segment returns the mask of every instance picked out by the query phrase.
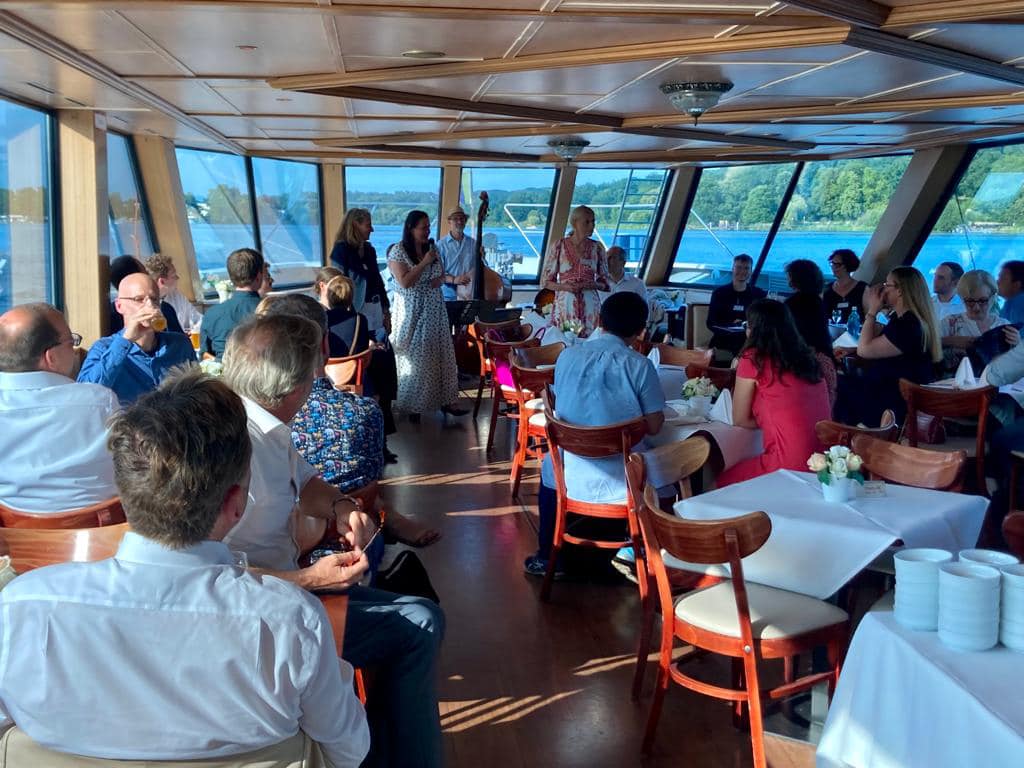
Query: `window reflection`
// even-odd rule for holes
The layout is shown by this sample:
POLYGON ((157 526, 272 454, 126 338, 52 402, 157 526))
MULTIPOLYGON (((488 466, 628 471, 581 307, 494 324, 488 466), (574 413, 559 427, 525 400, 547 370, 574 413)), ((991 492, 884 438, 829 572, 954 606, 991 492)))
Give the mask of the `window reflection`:
POLYGON ((143 204, 138 174, 128 137, 114 133, 108 133, 107 140, 108 184, 110 235, 109 245, 112 256, 129 255, 145 260, 154 252, 146 208, 143 204))
POLYGON ((323 262, 323 238, 322 234, 318 168, 312 164, 254 157, 252 161, 256 195, 258 224, 263 255, 273 266, 274 278, 278 285, 309 282, 311 268, 318 268, 323 262))

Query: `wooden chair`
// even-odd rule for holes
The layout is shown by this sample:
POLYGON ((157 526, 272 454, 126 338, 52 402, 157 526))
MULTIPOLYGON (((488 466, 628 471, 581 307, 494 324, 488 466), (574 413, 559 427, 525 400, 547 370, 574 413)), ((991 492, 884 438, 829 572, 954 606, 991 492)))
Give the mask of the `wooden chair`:
POLYGON ((0 525, 9 528, 57 529, 68 529, 89 528, 116 525, 125 522, 124 512, 118 496, 88 507, 52 514, 44 514, 19 511, 0 504, 0 525))
POLYGON ((976 493, 988 496, 984 465, 986 441, 986 427, 989 404, 998 391, 995 387, 988 386, 969 390, 954 390, 917 385, 905 379, 900 379, 899 387, 908 409, 905 430, 910 446, 918 447, 917 414, 924 413, 939 417, 966 418, 977 419, 974 450, 976 493))
POLYGON ((644 753, 651 750, 664 698, 670 681, 703 694, 733 702, 737 716, 747 710, 754 767, 766 768, 762 708, 764 699, 780 700, 826 681, 830 698, 840 673, 841 660, 849 629, 847 613, 832 604, 799 594, 745 582, 741 559, 760 549, 771 533, 771 521, 763 511, 721 520, 691 521, 660 513, 653 487, 648 485, 637 513, 663 617, 658 678, 643 742, 644 753), (703 564, 729 563, 731 579, 688 594, 674 602, 662 551, 684 561, 703 564), (732 658, 734 686, 728 688, 697 680, 681 671, 688 657, 674 662, 672 656, 676 638, 689 645, 732 658), (825 646, 828 656, 829 670, 789 680, 772 689, 762 690, 759 674, 759 660, 787 659, 825 646))
POLYGON ((373 349, 368 349, 355 355, 344 357, 328 358, 325 367, 326 375, 332 382, 335 388, 341 390, 347 390, 359 395, 363 394, 363 378, 372 356, 373 349))
POLYGON ((708 378, 719 390, 728 390, 733 391, 735 387, 736 375, 736 369, 710 366, 704 367, 692 363, 686 366, 686 375, 687 379, 696 378, 703 376, 708 378))
POLYGON ((863 467, 871 477, 902 485, 935 490, 958 492, 962 491, 967 457, 965 451, 939 452, 906 446, 862 434, 854 434, 851 441, 851 449, 863 459, 863 467))
POLYGON ((66 562, 89 562, 109 558, 115 554, 125 533, 130 529, 127 523, 79 529, 48 529, 0 528, 0 555, 8 555, 15 570, 21 573, 51 564, 66 562))
POLYGON ((563 459, 559 449, 583 457, 592 459, 621 455, 625 462, 631 450, 647 433, 647 425, 644 417, 603 427, 586 427, 574 426, 558 419, 548 389, 543 393, 547 416, 546 432, 556 483, 557 511, 551 552, 540 595, 543 602, 549 599, 558 557, 564 543, 616 550, 625 546, 632 546, 635 552, 640 551, 640 536, 627 499, 620 503, 597 503, 581 501, 569 498, 566 489, 563 459), (621 519, 627 521, 630 538, 616 541, 587 539, 566 532, 568 514, 605 519, 621 519))
POLYGON ((692 365, 704 369, 711 367, 714 351, 713 349, 702 350, 698 349, 684 349, 663 343, 653 345, 659 352, 660 364, 677 366, 686 368, 692 365))
POLYGON ((835 445, 849 446, 854 435, 862 434, 889 442, 897 442, 899 435, 899 426, 896 422, 894 413, 890 410, 886 410, 882 415, 881 426, 877 428, 856 427, 829 420, 823 420, 816 423, 815 429, 819 442, 826 448, 835 445))
POLYGON ((703 348, 708 345, 713 335, 706 323, 710 307, 709 303, 692 303, 687 305, 685 320, 685 335, 687 348, 692 349, 703 348))
POLYGON ((554 364, 565 347, 562 342, 538 347, 523 347, 513 350, 510 356, 511 372, 519 416, 516 445, 510 474, 511 496, 516 497, 520 485, 522 470, 528 457, 541 459, 546 450, 546 417, 542 399, 534 397, 535 393, 543 392, 545 387, 554 383, 554 364))
POLYGON ((1003 537, 1011 552, 1019 558, 1024 559, 1024 512, 1020 511, 1010 511, 1003 520, 1002 529, 1003 537))
MULTIPOLYGON (((694 436, 648 452, 646 457, 639 454, 631 454, 626 461, 626 475, 631 515, 636 516, 636 511, 643 503, 643 495, 648 475, 647 464, 661 464, 659 476, 672 479, 664 470, 672 467, 675 471, 674 483, 677 487, 679 500, 693 496, 690 478, 704 467, 710 455, 710 442, 703 436, 694 436)), ((656 603, 653 596, 656 590, 654 573, 650 569, 645 550, 634 551, 637 581, 640 597, 642 613, 641 630, 638 644, 637 661, 632 690, 632 697, 634 701, 639 699, 647 664, 654 621, 656 603)))
MULTIPOLYGON (((491 365, 491 372, 492 406, 487 444, 486 449, 489 453, 493 446, 497 423, 502 403, 508 406, 516 406, 518 402, 514 384, 502 384, 498 379, 498 371, 500 367, 505 366, 510 368, 510 355, 513 350, 540 346, 540 340, 536 338, 529 338, 519 341, 502 342, 488 338, 484 338, 484 348, 491 365)), ((509 418, 518 421, 520 415, 506 411, 505 415, 509 418)))
POLYGON ((475 419, 478 415, 480 405, 485 384, 491 383, 489 378, 493 373, 493 365, 487 356, 484 341, 490 331, 504 335, 511 335, 518 339, 528 338, 532 332, 532 324, 521 324, 518 318, 500 322, 490 323, 477 320, 468 328, 469 334, 475 344, 479 358, 479 380, 473 415, 475 419))

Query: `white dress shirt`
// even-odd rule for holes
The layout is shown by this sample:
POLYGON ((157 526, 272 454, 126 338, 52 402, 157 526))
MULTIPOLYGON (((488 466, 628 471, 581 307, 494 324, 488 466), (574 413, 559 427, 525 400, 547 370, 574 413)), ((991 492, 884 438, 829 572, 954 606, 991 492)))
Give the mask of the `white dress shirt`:
MULTIPOLYGON (((635 293, 646 300, 647 296, 646 286, 643 281, 637 276, 624 273, 622 279, 616 282, 609 276, 608 283, 610 290, 607 295, 623 292, 631 292, 635 293)), ((607 297, 602 293, 603 298, 607 297)))
POLYGON ((965 312, 965 307, 961 298, 957 293, 954 293, 951 299, 947 302, 941 301, 936 293, 932 295, 932 301, 935 309, 937 321, 941 322, 944 318, 948 316, 965 312))
POLYGON ((61 375, 43 371, 13 373, 0 373, 0 476, 0 502, 17 510, 38 513, 56 513, 93 505, 119 495, 114 481, 112 460, 106 446, 108 418, 119 408, 117 397, 109 388, 96 384, 75 382, 61 375))
POLYGON ((299 453, 292 444, 290 427, 254 402, 242 397, 248 419, 248 430, 252 443, 251 476, 247 506, 242 518, 223 540, 230 548, 245 551, 252 566, 277 570, 296 570, 299 551, 294 537, 292 512, 304 485, 319 473, 299 453))
POLYGON ((337 658, 329 621, 318 599, 289 583, 234 567, 229 549, 221 542, 209 541, 174 551, 132 532, 126 534, 115 558, 91 563, 69 563, 38 569, 16 578, 0 594, 0 729, 13 721, 39 744, 62 752, 107 759, 160 760, 214 759, 275 745, 302 730, 320 744, 335 768, 357 767, 369 749, 369 735, 364 712, 353 692, 351 666, 337 658))

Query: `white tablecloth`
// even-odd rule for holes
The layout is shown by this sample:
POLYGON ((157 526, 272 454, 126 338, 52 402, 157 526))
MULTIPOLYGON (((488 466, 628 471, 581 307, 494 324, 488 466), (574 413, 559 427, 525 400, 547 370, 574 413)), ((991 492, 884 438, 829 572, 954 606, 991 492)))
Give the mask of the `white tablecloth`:
POLYGON ((681 441, 695 434, 701 434, 710 439, 718 447, 723 459, 723 471, 745 459, 760 455, 763 451, 762 434, 759 429, 748 429, 718 422, 711 421, 694 424, 673 425, 666 423, 658 434, 647 438, 648 445, 659 446, 681 441))
POLYGON ((867 614, 856 631, 847 656, 817 752, 817 768, 1001 768, 1024 765, 1024 710, 1020 691, 1024 676, 1024 656, 1000 646, 985 652, 956 652, 941 645, 936 632, 914 632, 897 625, 891 611, 877 610, 867 614))
MULTIPOLYGON (((909 547, 936 547, 955 551, 975 545, 989 501, 982 497, 918 489, 887 484, 885 498, 858 498, 844 504, 825 502, 814 475, 782 470, 678 502, 674 508, 678 516, 693 519, 721 519, 761 509, 772 519, 772 534, 763 547, 743 561, 745 580, 825 599, 831 596, 898 539, 909 547)), ((729 573, 724 566, 689 566, 669 559, 670 564, 717 575, 729 573)))

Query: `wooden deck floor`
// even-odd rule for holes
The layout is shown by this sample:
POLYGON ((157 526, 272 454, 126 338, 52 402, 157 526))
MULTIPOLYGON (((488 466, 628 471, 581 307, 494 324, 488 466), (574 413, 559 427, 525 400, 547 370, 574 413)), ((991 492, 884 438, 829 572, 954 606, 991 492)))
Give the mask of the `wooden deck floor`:
MULTIPOLYGON (((421 552, 447 616, 447 632, 440 664, 440 708, 448 768, 489 768, 663 766, 739 767, 751 765, 748 735, 734 728, 728 706, 674 686, 668 691, 653 756, 641 759, 639 748, 655 673, 650 669, 644 696, 637 705, 629 697, 639 612, 636 588, 631 584, 557 583, 549 605, 538 601, 539 580, 523 575, 522 560, 536 549, 536 470, 531 467, 518 501, 510 497, 508 479, 509 429, 500 421, 491 458, 485 457, 487 401, 476 424, 469 416, 458 420, 425 414, 419 426, 401 420, 399 433, 388 440, 401 461, 387 469, 384 494, 389 505, 443 531, 443 541, 421 552)), ((807 746, 771 739, 769 757, 772 766, 802 768, 813 765, 813 754, 807 746)))

